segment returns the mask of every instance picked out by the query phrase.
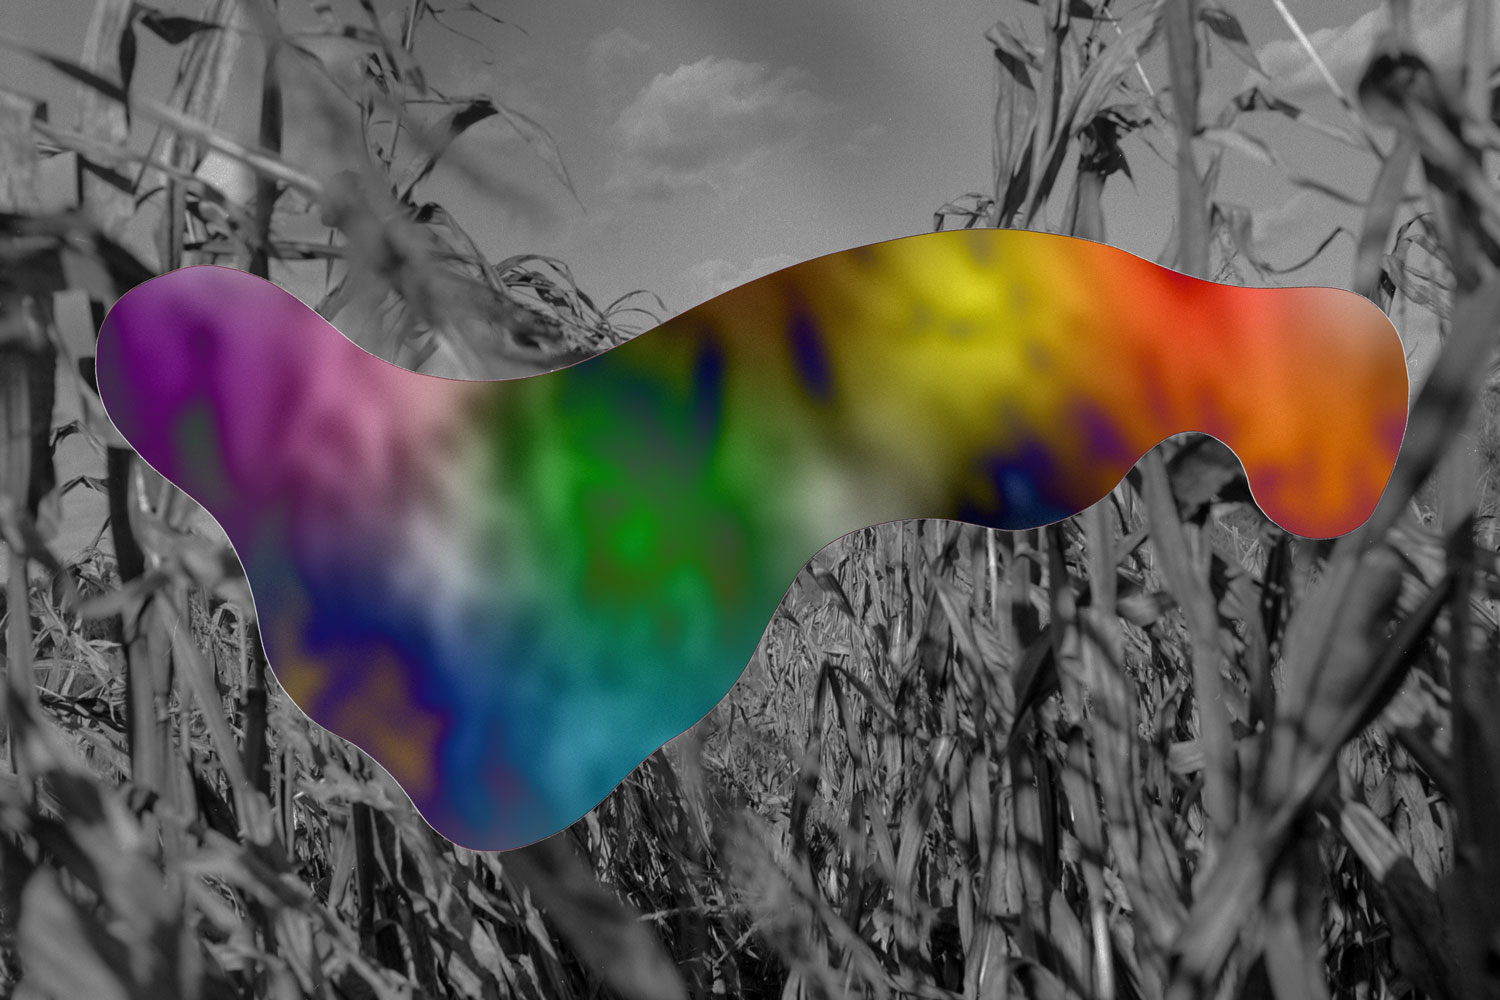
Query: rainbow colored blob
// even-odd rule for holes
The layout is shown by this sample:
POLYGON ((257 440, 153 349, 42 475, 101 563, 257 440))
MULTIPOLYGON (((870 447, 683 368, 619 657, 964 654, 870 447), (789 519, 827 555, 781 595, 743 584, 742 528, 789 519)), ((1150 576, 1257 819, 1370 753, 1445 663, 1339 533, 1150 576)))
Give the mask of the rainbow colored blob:
POLYGON ((465 382, 414 374, 368 355, 287 292, 242 272, 210 266, 181 269, 131 290, 110 312, 97 343, 98 386, 111 420, 146 461, 208 509, 226 531, 247 571, 268 659, 283 686, 312 719, 367 751, 402 784, 426 819, 450 840, 474 849, 514 849, 565 828, 597 804, 644 758, 709 712, 739 677, 794 577, 822 547, 851 531, 898 518, 951 518, 1007 530, 1040 526, 1078 513, 1104 497, 1146 451, 1174 432, 1209 432, 1235 450, 1262 510, 1290 532, 1321 538, 1351 531, 1369 517, 1389 478, 1404 431, 1409 393, 1402 344, 1386 316, 1359 295, 1326 288, 1250 290, 1195 280, 1103 244, 1024 231, 970 230, 917 236, 817 258, 734 289, 601 356, 554 373, 513 381, 465 382))

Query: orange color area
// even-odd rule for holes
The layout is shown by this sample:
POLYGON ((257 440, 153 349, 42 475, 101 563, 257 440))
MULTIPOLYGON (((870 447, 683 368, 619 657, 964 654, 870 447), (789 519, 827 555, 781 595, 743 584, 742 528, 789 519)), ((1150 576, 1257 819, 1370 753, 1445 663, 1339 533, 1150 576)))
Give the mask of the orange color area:
POLYGON ((332 707, 326 725, 366 750, 385 767, 414 800, 423 800, 434 792, 436 783, 435 770, 443 724, 436 714, 424 711, 407 681, 399 659, 389 649, 382 649, 372 656, 362 657, 364 677, 352 696, 332 707))
POLYGON ((1244 463, 1258 503, 1282 527, 1315 538, 1350 532, 1369 515, 1389 476, 1404 427, 1408 391, 1403 348, 1390 322, 1372 302, 1333 288, 1244 288, 1192 278, 1104 244, 1019 231, 972 230, 896 240, 808 261, 733 290, 619 350, 643 370, 669 371, 679 381, 705 332, 717 336, 729 358, 730 398, 742 407, 727 420, 733 449, 768 452, 783 469, 813 427, 836 449, 813 453, 824 468, 859 466, 892 497, 889 510, 871 510, 870 517, 936 516, 953 495, 984 494, 978 475, 988 457, 1042 447, 1064 479, 1063 491, 1080 509, 1108 491, 1134 460, 1167 436, 1185 432, 1211 433, 1232 448, 1244 463), (829 385, 820 399, 807 393, 787 331, 800 321, 815 330, 829 385), (765 445, 773 425, 785 444, 765 445))

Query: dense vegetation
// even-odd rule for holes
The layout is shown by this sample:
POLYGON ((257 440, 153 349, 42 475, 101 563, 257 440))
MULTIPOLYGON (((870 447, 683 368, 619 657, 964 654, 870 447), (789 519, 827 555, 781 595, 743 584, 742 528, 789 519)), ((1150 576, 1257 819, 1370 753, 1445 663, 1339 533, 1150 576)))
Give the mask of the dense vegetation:
POLYGON ((1408 5, 1398 1, 1355 95, 1336 90, 1354 127, 1335 127, 1255 87, 1210 110, 1197 93, 1206 48, 1255 60, 1231 9, 1185 0, 1150 3, 1114 21, 1109 0, 1043 0, 996 26, 995 189, 943 205, 937 223, 1034 227, 1060 202, 1063 232, 1102 238, 1104 184, 1128 165, 1121 140, 1138 132, 1172 153, 1177 169, 1176 230, 1162 262, 1220 280, 1271 281, 1242 212, 1216 198, 1221 157, 1276 155, 1239 125, 1249 114, 1280 115, 1377 158, 1350 286, 1385 307, 1426 309, 1440 317, 1441 350, 1416 399, 1400 465, 1380 508, 1364 529, 1330 544, 1291 538, 1253 511, 1236 461, 1210 439, 1169 441, 1087 514, 1036 532, 991 533, 940 521, 890 525, 845 537, 801 576, 741 683, 707 720, 652 758, 580 824, 532 848, 496 856, 457 849, 431 832, 383 771, 309 722, 283 695, 260 653, 243 576, 221 535, 129 453, 104 419, 91 385, 92 322, 129 286, 186 262, 221 261, 274 277, 322 275, 321 311, 397 362, 419 368, 444 341, 480 376, 555 364, 628 336, 626 301, 599 309, 556 260, 484 260, 453 214, 418 194, 454 136, 500 114, 565 174, 541 125, 487 98, 441 95, 424 83, 413 41, 445 12, 412 0, 393 36, 368 4, 312 3, 335 47, 283 35, 270 0, 211 0, 192 18, 121 0, 99 0, 85 53, 65 60, 6 39, 5 55, 72 78, 82 94, 76 127, 48 120, 22 98, 0 98, 0 528, 8 555, 0 777, 0 992, 36 998, 339 997, 999 997, 1496 998, 1500 992, 1500 562, 1494 543, 1495 394, 1488 387, 1500 311, 1500 191, 1488 0, 1470 0, 1462 73, 1439 77, 1409 44, 1408 5), (292 86, 317 96, 345 172, 315 177, 283 151, 282 95, 292 86), (97 544, 66 565, 50 549, 59 495, 98 490, 109 502, 97 544), (263 64, 258 142, 237 143, 216 127, 232 64, 263 64), (181 63, 170 95, 141 94, 130 77, 137 42, 167 48, 181 63), (210 149, 253 170, 257 195, 244 209, 195 172, 210 149), (78 435, 105 456, 106 474, 55 481, 53 452, 78 435), (1171 78, 1153 90, 1140 65, 1159 52, 1171 78))

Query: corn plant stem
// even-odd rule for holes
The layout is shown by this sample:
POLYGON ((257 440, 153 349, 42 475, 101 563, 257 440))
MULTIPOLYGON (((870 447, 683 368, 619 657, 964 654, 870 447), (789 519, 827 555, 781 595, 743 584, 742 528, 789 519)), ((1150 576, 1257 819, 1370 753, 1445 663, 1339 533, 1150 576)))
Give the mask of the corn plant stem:
POLYGON ((1493 66, 1491 44, 1496 15, 1493 6, 1494 0, 1469 0, 1465 13, 1464 29, 1465 47, 1463 101, 1466 121, 1478 126, 1487 133, 1488 147, 1477 151, 1483 167, 1482 174, 1488 178, 1496 177, 1497 150, 1495 143, 1497 133, 1492 123, 1490 77, 1493 66))
POLYGON ((1116 612, 1119 557, 1112 505, 1102 501, 1084 514, 1092 601, 1084 620, 1087 626, 1083 648, 1084 677, 1099 707, 1092 721, 1091 741, 1104 815, 1117 871, 1134 902, 1141 930, 1154 943, 1139 956, 1158 985, 1165 980, 1165 966, 1157 961, 1177 929, 1175 917, 1160 894, 1152 892, 1142 874, 1142 849, 1137 802, 1129 792, 1139 781, 1132 736, 1136 730, 1135 714, 1137 693, 1124 670, 1124 637, 1120 618, 1116 612))
POLYGON ((1469 0, 1466 7, 1464 25, 1465 53, 1464 81, 1466 110, 1469 117, 1478 122, 1489 120, 1491 102, 1489 77, 1491 65, 1490 54, 1492 25, 1494 20, 1493 0, 1469 0))
MULTIPOLYGON (((1196 565, 1190 530, 1179 520, 1160 452, 1154 449, 1141 460, 1150 522, 1158 557, 1177 597, 1183 605, 1192 641, 1192 666, 1205 760, 1203 805, 1212 830, 1221 836, 1233 826, 1236 800, 1231 779, 1233 747, 1227 709, 1222 697, 1216 614, 1205 575, 1196 565)), ((1196 4, 1191 0, 1169 0, 1164 13, 1178 137, 1178 269, 1203 278, 1209 265, 1209 232, 1207 199, 1191 142, 1197 126, 1199 75, 1195 32, 1196 4)))
MULTIPOLYGON (((17 549, 10 549, 6 589, 7 595, 6 675, 4 687, 8 696, 24 699, 29 706, 36 702, 35 680, 30 659, 30 645, 31 641, 26 559, 23 553, 17 549)), ((11 773, 16 773, 17 763, 13 731, 9 726, 8 715, 5 721, 6 727, 8 762, 11 773)))
MULTIPOLYGON (((110 145, 121 147, 126 145, 130 130, 130 107, 121 76, 120 54, 125 50, 122 43, 128 35, 134 6, 132 0, 99 0, 95 5, 85 40, 81 63, 85 70, 97 75, 103 87, 84 81, 77 91, 78 131, 110 145)), ((79 178, 81 196, 88 206, 93 221, 112 238, 119 238, 136 210, 131 194, 114 187, 102 178, 83 170, 79 178)))
POLYGON ((403 34, 402 43, 403 50, 410 54, 414 51, 415 44, 416 26, 426 10, 427 6, 424 0, 412 0, 403 34))
MULTIPOLYGON (((45 343, 45 333, 26 317, 33 304, 14 278, 0 279, 0 317, 21 319, 20 343, 8 338, 0 359, 0 463, 0 509, 6 508, 13 530, 16 520, 25 516, 34 462, 34 394, 39 380, 31 377, 41 360, 30 350, 38 339, 45 343)), ((16 545, 10 546, 6 584, 6 622, 4 676, 0 678, 0 735, 6 738, 9 771, 16 774, 17 758, 10 696, 34 703, 34 679, 30 657, 30 626, 26 558, 19 541, 22 533, 15 529, 16 545)), ((35 210, 36 150, 27 133, 38 111, 33 104, 0 94, 0 201, 0 210, 21 213, 35 210)), ((7 543, 0 540, 0 555, 6 554, 7 543)))
MULTIPOLYGON (((407 13, 400 43, 401 50, 409 56, 414 52, 416 41, 416 31, 419 21, 426 11, 427 7, 425 0, 412 0, 407 13)), ((404 125, 404 105, 392 115, 389 143, 386 154, 387 164, 395 165, 397 152, 404 125)), ((404 79, 398 82, 404 85, 404 79)))
MULTIPOLYGON (((282 88, 278 64, 281 46, 276 35, 268 35, 261 82, 261 97, 258 136, 260 147, 279 159, 283 138, 283 111, 282 88)), ((275 206, 280 194, 280 188, 275 178, 265 173, 258 173, 256 178, 254 239, 250 256, 249 272, 264 278, 269 278, 269 248, 271 240, 275 206)), ((266 19, 274 24, 277 0, 263 0, 267 8, 266 19)))
POLYGON ((1209 263, 1209 218, 1202 178, 1199 174, 1192 140, 1197 129, 1199 88, 1200 84, 1195 34, 1196 6, 1194 0, 1167 0, 1164 16, 1168 45, 1169 64, 1177 131, 1178 269, 1198 277, 1205 277, 1209 263))

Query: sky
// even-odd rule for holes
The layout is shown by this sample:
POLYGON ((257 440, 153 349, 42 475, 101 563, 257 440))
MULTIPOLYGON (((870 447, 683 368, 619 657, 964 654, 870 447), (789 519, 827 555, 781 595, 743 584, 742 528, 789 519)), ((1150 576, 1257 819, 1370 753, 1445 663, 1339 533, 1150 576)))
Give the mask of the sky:
MULTIPOLYGON (((966 192, 992 192, 990 132, 997 80, 986 28, 1005 18, 1040 40, 1039 10, 1019 0, 757 0, 474 0, 501 25, 453 0, 439 0, 447 27, 425 24, 416 52, 435 84, 449 94, 487 96, 534 119, 550 132, 575 192, 554 177, 555 164, 497 117, 472 128, 417 195, 447 205, 493 260, 524 253, 552 255, 568 263, 583 290, 602 305, 639 288, 661 296, 667 317, 746 280, 802 260, 867 243, 929 231, 935 209, 966 192), (458 167, 466 163, 492 183, 478 187, 458 167)), ((1374 178, 1375 158, 1272 113, 1242 118, 1242 128, 1274 149, 1278 163, 1257 162, 1254 146, 1225 153, 1218 197, 1251 212, 1260 254, 1278 266, 1302 259, 1336 226, 1358 227, 1359 210, 1288 181, 1298 174, 1362 200, 1374 178)), ((1228 0, 1223 6, 1238 17, 1263 75, 1213 41, 1201 115, 1212 120, 1229 96, 1254 83, 1342 130, 1352 127, 1270 0, 1228 0)), ((1136 139, 1125 146, 1134 178, 1113 177, 1104 194, 1109 243, 1158 260, 1173 222, 1175 178, 1171 166, 1136 139)), ((1374 0, 1286 0, 1344 89, 1352 91, 1385 14, 1374 0)), ((93 0, 0 0, 0 34, 62 56, 81 52, 93 0)), ((0 54, 0 86, 45 98, 58 125, 73 122, 73 87, 53 71, 8 52, 0 54)), ((1462 6, 1455 0, 1414 0, 1418 46, 1438 66, 1453 62, 1462 31, 1462 6)), ((248 58, 235 76, 223 128, 244 140, 254 136, 257 67, 248 58)), ((1349 284, 1353 241, 1343 236, 1312 266, 1274 280, 1284 284, 1349 284)), ((333 167, 310 153, 319 137, 295 88, 288 96, 289 155, 317 176, 333 167)), ((169 89, 177 54, 142 33, 135 87, 163 97, 169 89)), ((239 199, 251 190, 242 169, 211 159, 199 171, 239 199)), ((281 0, 284 18, 297 31, 318 26, 307 0, 281 0)), ((1138 69, 1158 92, 1167 84, 1160 50, 1138 69)), ((400 3, 374 0, 388 31, 397 31, 400 3)), ((198 0, 156 0, 167 12, 197 14, 198 0)), ((308 41, 332 58, 338 43, 308 41)), ((355 0, 330 0, 353 16, 355 0)), ((1409 349, 1413 331, 1398 319, 1409 349)))
MULTIPOLYGON (((991 192, 991 121, 996 90, 994 60, 984 31, 1001 18, 1020 23, 1039 40, 1039 10, 1014 0, 951 0, 934 2, 660 0, 601 3, 514 3, 506 9, 519 30, 483 32, 496 54, 493 69, 456 68, 452 81, 511 102, 551 128, 581 196, 581 207, 566 196, 531 152, 498 122, 485 123, 458 150, 503 163, 535 201, 514 202, 472 226, 500 256, 523 244, 561 257, 605 300, 639 287, 660 293, 674 312, 766 271, 850 246, 929 230, 937 207, 966 192, 991 192)), ((1287 184, 1282 170, 1231 152, 1226 159, 1220 195, 1255 212, 1273 264, 1305 258, 1335 224, 1356 225, 1358 214, 1287 184)), ((1110 242, 1145 256, 1158 257, 1172 224, 1174 171, 1141 142, 1129 143, 1134 180, 1116 176, 1105 193, 1110 242)), ((1347 129, 1350 125, 1270 2, 1230 3, 1267 73, 1266 87, 1347 129)), ((1256 115, 1245 127, 1265 138, 1290 169, 1361 198, 1374 178, 1374 159, 1272 115, 1256 115)), ((1291 0, 1293 12, 1351 91, 1382 16, 1369 0, 1291 0)), ((1206 119, 1252 79, 1251 69, 1215 44, 1203 104, 1206 119)), ((1455 50, 1462 13, 1459 4, 1418 3, 1423 39, 1442 52, 1455 50)), ((1346 241, 1296 283, 1348 283, 1352 244, 1346 241)), ((439 176, 427 194, 452 205, 462 203, 462 184, 439 176)), ((1166 85, 1165 61, 1158 51, 1141 68, 1156 90, 1166 85)), ((478 53, 473 47, 433 33, 433 52, 478 53)))
MULTIPOLYGON (((933 210, 958 195, 992 191, 990 121, 996 89, 994 60, 983 33, 999 19, 1013 20, 1039 40, 1039 9, 1016 0, 820 0, 763 0, 754 4, 714 0, 478 0, 503 25, 449 3, 444 27, 424 24, 416 52, 435 84, 450 94, 484 95, 524 113, 549 130, 578 196, 559 183, 544 156, 498 118, 475 126, 448 154, 455 166, 466 161, 498 180, 498 189, 484 190, 445 165, 418 192, 451 208, 493 258, 536 252, 562 258, 594 299, 605 303, 636 288, 658 293, 672 314, 759 274, 831 251, 930 230, 933 210)), ((1265 258, 1280 265, 1305 257, 1334 225, 1358 223, 1356 211, 1287 183, 1284 169, 1233 150, 1225 158, 1220 197, 1252 211, 1265 258)), ((1133 139, 1126 147, 1135 180, 1116 175, 1105 192, 1109 242, 1157 258, 1172 224, 1174 173, 1158 155, 1133 139)), ((1240 20, 1273 91, 1343 129, 1350 126, 1270 2, 1227 3, 1240 20)), ((1373 158, 1271 114, 1243 120, 1290 169, 1360 198, 1373 178, 1373 158)), ((1290 8, 1345 86, 1351 88, 1384 15, 1371 0, 1289 0, 1290 8)), ((0 12, 0 33, 64 54, 80 51, 90 0, 7 0, 0 12)), ((1207 119, 1256 75, 1217 41, 1212 47, 1202 111, 1207 119)), ((1452 0, 1418 0, 1416 20, 1428 55, 1455 50, 1462 6, 1452 0)), ((0 84, 41 92, 67 111, 70 89, 57 76, 5 56, 0 84)), ((1288 283, 1347 283, 1353 243, 1343 238, 1327 256, 1288 283)), ((172 60, 161 45, 143 38, 138 87, 166 83, 172 60)), ((249 98, 232 107, 226 127, 248 138, 255 113, 249 98)), ((283 10, 293 28, 317 25, 302 0, 284 0, 283 10)), ((1140 68, 1157 91, 1167 83, 1163 58, 1156 52, 1140 68)), ((207 165, 209 175, 244 194, 245 183, 221 163, 207 165)), ((397 30, 398 4, 379 0, 388 30, 397 30)), ((192 0, 161 0, 166 9, 196 14, 192 0)), ((252 76, 238 90, 253 96, 252 76)))

